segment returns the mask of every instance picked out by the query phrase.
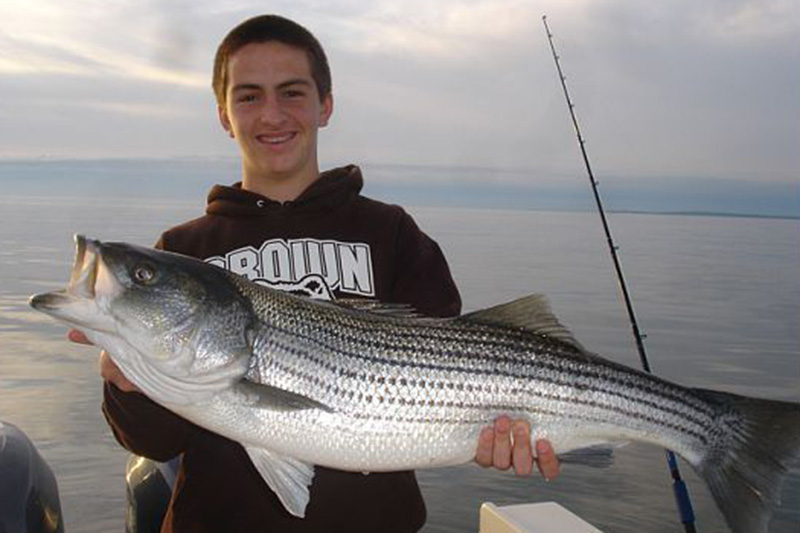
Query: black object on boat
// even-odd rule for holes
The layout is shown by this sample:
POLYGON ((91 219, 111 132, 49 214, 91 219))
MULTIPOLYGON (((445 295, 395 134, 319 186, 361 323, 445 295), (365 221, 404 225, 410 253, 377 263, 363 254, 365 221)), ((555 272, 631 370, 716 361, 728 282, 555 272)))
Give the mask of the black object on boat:
POLYGON ((51 469, 26 434, 15 425, 0 421, 0 533, 64 533, 64 528, 56 479, 51 469))
POLYGON ((157 462, 140 456, 131 455, 127 461, 126 470, 126 494, 127 500, 125 526, 126 533, 159 533, 170 501, 180 457, 164 463, 157 462))

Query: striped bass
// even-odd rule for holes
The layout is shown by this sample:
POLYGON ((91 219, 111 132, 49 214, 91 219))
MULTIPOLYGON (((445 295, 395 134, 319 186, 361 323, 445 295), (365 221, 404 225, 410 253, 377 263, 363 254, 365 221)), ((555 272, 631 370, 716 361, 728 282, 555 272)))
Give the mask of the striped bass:
POLYGON ((321 302, 273 290, 200 260, 123 243, 103 243, 76 236, 77 250, 70 281, 65 290, 34 295, 30 305, 83 331, 92 342, 106 349, 125 375, 150 398, 188 420, 242 444, 262 477, 292 514, 303 517, 315 465, 353 471, 373 472, 440 467, 469 462, 474 458, 479 432, 502 413, 531 422, 533 439, 547 438, 559 454, 620 441, 643 441, 671 449, 684 458, 706 482, 733 533, 766 532, 771 509, 779 495, 782 476, 800 455, 800 404, 752 398, 678 385, 587 352, 554 316, 543 296, 532 296, 451 319, 415 318, 400 306, 321 302))

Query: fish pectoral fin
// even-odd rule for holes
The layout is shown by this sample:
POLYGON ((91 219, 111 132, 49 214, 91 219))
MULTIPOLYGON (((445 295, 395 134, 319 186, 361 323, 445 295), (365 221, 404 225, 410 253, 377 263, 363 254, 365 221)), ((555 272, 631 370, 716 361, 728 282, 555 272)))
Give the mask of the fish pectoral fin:
POLYGON ((311 398, 289 391, 268 385, 256 383, 248 380, 241 380, 236 386, 236 391, 247 396, 250 400, 253 407, 266 409, 276 411, 292 411, 310 409, 319 409, 329 412, 334 412, 331 408, 311 398))
POLYGON ((455 319, 479 323, 525 329, 535 333, 549 337, 570 345, 586 353, 585 348, 576 340, 572 332, 558 320, 552 311, 547 297, 540 294, 534 294, 502 304, 469 313, 455 319))
POLYGON ((613 464, 614 458, 613 453, 615 449, 624 445, 625 443, 609 444, 596 445, 575 449, 558 455, 559 461, 563 464, 576 464, 596 468, 605 468, 609 467, 613 464))
POLYGON ((309 490, 314 474, 314 466, 291 457, 279 455, 263 448, 245 447, 247 453, 256 469, 290 514, 301 518, 305 517, 305 511, 310 498, 309 490))

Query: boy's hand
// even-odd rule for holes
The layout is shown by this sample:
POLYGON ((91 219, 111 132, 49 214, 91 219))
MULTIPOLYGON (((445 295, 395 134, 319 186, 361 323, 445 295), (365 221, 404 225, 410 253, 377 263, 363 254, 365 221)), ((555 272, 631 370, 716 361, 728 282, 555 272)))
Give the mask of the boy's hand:
POLYGON ((512 423, 511 419, 505 415, 497 418, 493 427, 484 428, 480 436, 475 461, 482 466, 506 470, 513 466, 516 474, 520 476, 530 475, 534 461, 543 478, 550 480, 558 476, 560 469, 559 461, 549 442, 545 440, 537 440, 536 445, 536 458, 531 451, 530 426, 523 420, 517 420, 512 423), (513 445, 511 435, 512 428, 514 432, 513 445))
MULTIPOLYGON (((107 352, 103 350, 100 355, 99 362, 101 377, 115 386, 124 392, 142 392, 134 384, 127 379, 119 368, 113 361, 107 352)), ((80 330, 72 329, 68 333, 68 339, 73 342, 88 345, 93 345, 80 330)))

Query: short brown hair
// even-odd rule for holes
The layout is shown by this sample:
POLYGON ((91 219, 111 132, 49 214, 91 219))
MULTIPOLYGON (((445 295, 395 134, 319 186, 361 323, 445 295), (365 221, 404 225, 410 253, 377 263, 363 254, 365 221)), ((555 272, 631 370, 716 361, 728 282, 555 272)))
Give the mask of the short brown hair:
POLYGON ((228 64, 232 55, 248 44, 275 41, 304 50, 308 57, 311 73, 321 100, 332 92, 332 79, 326 55, 321 45, 311 32, 293 21, 277 15, 261 15, 244 21, 229 32, 218 47, 215 58, 212 85, 219 106, 225 106, 228 81, 228 64))

